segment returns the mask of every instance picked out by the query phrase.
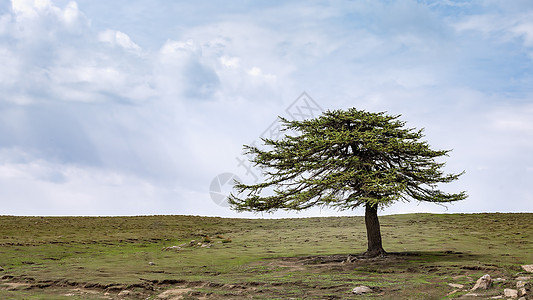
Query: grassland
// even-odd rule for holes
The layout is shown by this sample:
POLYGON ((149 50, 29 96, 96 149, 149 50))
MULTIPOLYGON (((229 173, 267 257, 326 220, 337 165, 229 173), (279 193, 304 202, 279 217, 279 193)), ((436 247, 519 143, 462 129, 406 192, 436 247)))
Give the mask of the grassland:
POLYGON ((525 274, 520 265, 533 263, 533 214, 453 214, 447 215, 411 214, 381 217, 384 248, 392 254, 384 258, 362 259, 354 256, 365 251, 366 237, 363 217, 308 218, 275 220, 267 219, 232 219, 189 216, 93 217, 24 217, 0 216, 0 299, 235 299, 246 298, 269 299, 305 298, 312 299, 449 299, 464 296, 483 273, 502 279, 477 297, 482 298, 501 295, 504 288, 514 288, 516 276, 530 276, 529 282, 533 284, 533 274, 525 274), (359 285, 370 286, 374 292, 364 295, 353 295, 350 290, 359 285), (464 289, 451 287, 450 283, 464 285, 464 289))

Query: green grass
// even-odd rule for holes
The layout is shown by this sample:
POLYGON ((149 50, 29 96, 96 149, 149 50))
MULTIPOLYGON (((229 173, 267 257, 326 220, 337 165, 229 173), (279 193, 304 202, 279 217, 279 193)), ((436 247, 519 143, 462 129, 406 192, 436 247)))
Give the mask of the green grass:
POLYGON ((380 217, 385 250, 398 253, 385 259, 357 260, 351 264, 325 260, 331 255, 360 254, 367 248, 363 217, 306 218, 277 220, 261 219, 231 219, 185 216, 101 217, 0 217, 0 299, 96 299, 111 298, 121 299, 154 298, 169 289, 188 289, 181 295, 185 299, 209 298, 222 299, 249 297, 261 299, 289 298, 342 299, 348 298, 431 299, 446 299, 467 293, 462 291, 446 296, 452 289, 447 283, 460 283, 471 289, 476 279, 486 273, 509 280, 498 284, 486 294, 498 294, 500 289, 511 287, 513 278, 521 271, 520 264, 533 264, 533 214, 412 214, 380 217), (374 293, 363 296, 350 295, 351 288, 363 284, 374 288, 374 293), (166 247, 188 244, 192 239, 211 247, 189 246, 163 251, 166 247), (27 285, 13 287, 13 283, 27 285))

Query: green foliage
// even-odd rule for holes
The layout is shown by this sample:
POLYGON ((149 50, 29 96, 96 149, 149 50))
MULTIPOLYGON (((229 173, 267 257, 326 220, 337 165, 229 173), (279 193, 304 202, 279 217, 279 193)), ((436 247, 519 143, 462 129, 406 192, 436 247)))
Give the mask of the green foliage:
POLYGON ((444 164, 434 161, 438 157, 447 156, 450 150, 432 150, 427 142, 420 140, 424 137, 423 131, 405 127, 405 122, 398 120, 399 116, 391 116, 384 113, 372 113, 353 108, 346 111, 340 110, 328 111, 316 119, 300 121, 291 121, 281 118, 285 132, 294 131, 295 135, 287 134, 279 140, 262 139, 268 151, 251 146, 245 146, 246 153, 252 156, 251 162, 264 170, 266 181, 262 183, 249 185, 239 182, 235 186, 240 195, 230 195, 229 200, 233 208, 239 211, 270 211, 278 209, 301 210, 316 206, 332 207, 341 210, 353 209, 364 204, 386 206, 398 200, 413 200, 443 203, 466 199, 466 193, 447 193, 438 189, 438 184, 451 182, 463 174, 445 174, 442 170, 444 164))

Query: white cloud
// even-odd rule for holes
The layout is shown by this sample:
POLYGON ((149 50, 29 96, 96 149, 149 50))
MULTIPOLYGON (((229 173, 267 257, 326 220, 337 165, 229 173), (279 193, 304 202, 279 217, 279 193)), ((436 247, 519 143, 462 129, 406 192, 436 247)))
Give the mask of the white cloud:
POLYGON ((17 15, 21 15, 32 18, 37 17, 41 13, 49 11, 55 8, 50 0, 12 0, 12 9, 17 15))
POLYGON ((163 97, 180 97, 200 99, 212 99, 219 89, 220 85, 220 80, 215 70, 216 66, 212 64, 212 58, 204 54, 202 47, 198 46, 196 42, 191 39, 184 41, 180 41, 168 40, 161 48, 156 58, 156 63, 154 71, 155 77, 155 81, 163 97))
POLYGON ((76 2, 72 1, 67 4, 67 5, 63 10, 60 16, 64 23, 68 26, 73 26, 77 21, 80 17, 80 13, 76 2))
POLYGON ((59 21, 67 30, 73 30, 85 23, 85 17, 79 11, 77 3, 73 1, 68 2, 66 6, 63 9, 54 5, 52 1, 48 0, 12 0, 11 8, 16 17, 17 22, 21 26, 28 26, 31 28, 20 27, 20 29, 33 31, 36 30, 42 31, 43 28, 38 27, 46 24, 45 21, 48 18, 55 21, 59 21))
MULTIPOLYGON (((524 44, 529 47, 533 47, 533 21, 528 21, 530 22, 523 22, 518 24, 510 30, 518 36, 522 37, 524 40, 524 44)), ((533 18, 533 15, 530 17, 533 18)))
MULTIPOLYGON (((161 189, 143 180, 129 175, 87 168, 66 167, 62 165, 50 165, 40 162, 32 162, 27 164, 9 165, 0 166, 0 198, 5 199, 20 199, 13 202, 9 210, 3 210, 4 213, 23 215, 129 215, 138 214, 138 208, 153 214, 161 212, 162 204, 156 199, 160 198, 161 189), (114 195, 114 201, 108 201, 108 195, 114 195), (35 203, 33 199, 39 199, 35 203), (25 188, 30 185, 31 189, 25 188)), ((167 207, 173 207, 178 205, 170 203, 163 203, 167 207)))
POLYGON ((454 25, 455 29, 459 31, 472 30, 480 31, 487 34, 496 30, 500 30, 505 28, 505 24, 502 24, 502 20, 497 15, 491 14, 493 15, 480 15, 468 16, 464 19, 454 25))
POLYGON ((6 88, 13 85, 16 81, 21 71, 19 59, 9 48, 0 46, 0 65, 2 65, 3 70, 0 74, 0 86, 4 86, 6 88))
MULTIPOLYGON (((533 47, 533 22, 531 21, 533 17, 533 13, 526 11, 515 14, 505 14, 505 12, 475 15, 465 17, 454 25, 455 29, 459 31, 477 31, 482 33, 487 38, 493 38, 502 43, 507 43, 515 39, 520 40, 522 45, 527 48, 533 47)), ((530 48, 530 52, 533 56, 533 53, 530 48)))
POLYGON ((140 46, 133 42, 128 35, 122 32, 108 29, 98 34, 98 39, 102 42, 108 43, 114 46, 119 46, 127 50, 137 54, 140 54, 142 50, 140 46))
POLYGON ((186 41, 178 41, 168 40, 163 46, 160 51, 160 53, 164 56, 171 56, 177 53, 182 53, 183 51, 188 52, 194 52, 198 49, 196 45, 192 39, 190 39, 186 41))
POLYGON ((0 35, 7 35, 11 29, 12 19, 10 15, 0 15, 0 35))
POLYGON ((247 75, 248 74, 255 79, 258 79, 262 81, 262 82, 273 83, 276 81, 276 76, 272 74, 266 74, 258 67, 253 67, 247 71, 247 75))
POLYGON ((231 68, 235 68, 239 67, 239 65, 240 59, 237 57, 231 57, 224 56, 220 57, 221 64, 225 66, 226 67, 231 68))
POLYGON ((141 85, 135 85, 138 79, 113 66, 93 65, 81 65, 74 67, 53 67, 50 71, 50 78, 55 84, 50 90, 61 99, 68 101, 95 102, 109 101, 109 98, 100 96, 99 93, 108 93, 109 96, 125 97, 132 101, 140 99, 144 99, 152 94, 149 88, 141 85))
POLYGON ((254 67, 249 70, 248 69, 248 74, 250 74, 252 76, 258 76, 262 74, 262 73, 261 69, 257 67, 254 67))
POLYGON ((81 66, 74 69, 70 69, 64 68, 55 70, 54 74, 61 74, 62 81, 59 83, 96 83, 100 85, 103 84, 109 84, 111 90, 113 87, 117 87, 123 83, 125 78, 124 74, 112 67, 101 67, 81 66))
POLYGON ((490 120, 489 126, 500 135, 498 139, 502 144, 505 143, 508 147, 513 148, 522 149, 533 148, 533 117, 533 104, 529 103, 526 104, 498 106, 487 115, 488 120, 490 120))

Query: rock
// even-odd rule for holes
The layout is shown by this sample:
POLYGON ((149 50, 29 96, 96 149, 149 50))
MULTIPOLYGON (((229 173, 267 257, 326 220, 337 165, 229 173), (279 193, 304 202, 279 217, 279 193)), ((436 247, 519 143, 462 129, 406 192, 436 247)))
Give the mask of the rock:
POLYGON ((518 298, 518 290, 514 289, 510 289, 506 288, 505 290, 504 288, 504 296, 507 297, 514 298, 518 298))
POLYGON ((475 297, 479 297, 480 295, 481 294, 471 293, 466 293, 468 294, 464 294, 461 298, 475 297))
POLYGON ((4 268, 0 266, 0 272, 5 270, 4 269, 4 268))
POLYGON ((533 265, 522 265, 521 267, 527 272, 533 273, 533 265))
POLYGON ((167 290, 157 296, 158 299, 180 299, 184 298, 185 294, 186 294, 192 291, 191 290, 190 288, 180 288, 176 289, 173 289, 167 290))
POLYGON ((464 285, 460 284, 450 283, 448 283, 449 286, 457 289, 461 289, 464 288, 464 285))
POLYGON ((153 262, 148 262, 148 265, 152 266, 156 264, 153 262))
POLYGON ((201 242, 197 240, 191 240, 190 242, 181 244, 179 246, 175 246, 163 248, 163 250, 179 250, 182 248, 190 247, 197 248, 199 247, 204 248, 210 248, 212 243, 211 241, 207 241, 201 242))
POLYGON ((499 296, 494 296, 489 299, 503 299, 503 296, 501 295, 497 295, 499 296))
POLYGON ((345 259, 342 263, 344 264, 345 263, 351 263, 357 260, 358 260, 358 258, 354 256, 348 255, 346 259, 346 261, 345 259))
POLYGON ((530 288, 530 283, 526 280, 518 280, 516 283, 516 288, 517 286, 519 296, 527 296, 530 288))
POLYGON ((178 246, 183 248, 186 247, 193 247, 197 246, 198 242, 197 240, 191 240, 190 242, 181 244, 178 246))
POLYGON ((120 296, 127 296, 132 295, 132 292, 128 290, 123 290, 117 295, 120 296))
POLYGON ((372 291, 372 289, 366 286, 357 286, 359 287, 355 287, 352 291, 353 294, 361 295, 362 294, 371 293, 372 291))
POLYGON ((491 286, 492 282, 492 280, 489 274, 486 274, 484 275, 478 279, 472 290, 473 291, 480 289, 487 289, 491 286))
POLYGON ((498 282, 504 282, 507 280, 503 278, 497 278, 493 280, 493 283, 498 282))
POLYGON ((446 296, 449 296, 454 294, 460 291, 457 289, 454 290, 446 294, 446 296))
POLYGON ((177 251, 181 249, 181 246, 168 246, 170 247, 165 247, 161 250, 164 251, 169 251, 173 250, 177 251))
POLYGON ((520 276, 522 277, 517 277, 516 280, 521 281, 528 281, 533 277, 529 276, 520 276))

